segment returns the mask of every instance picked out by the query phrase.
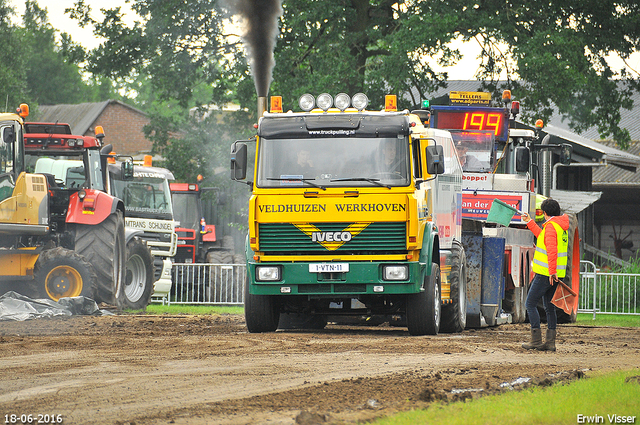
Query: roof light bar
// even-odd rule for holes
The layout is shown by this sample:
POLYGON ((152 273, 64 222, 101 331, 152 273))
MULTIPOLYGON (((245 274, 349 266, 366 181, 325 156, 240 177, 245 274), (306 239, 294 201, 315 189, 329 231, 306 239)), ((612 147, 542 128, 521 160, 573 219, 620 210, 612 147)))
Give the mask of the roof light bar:
POLYGON ((331 95, 327 93, 323 93, 318 96, 318 97, 316 101, 317 106, 324 111, 328 111, 333 105, 333 99, 331 95))
POLYGON ((310 111, 314 108, 315 104, 315 99, 312 95, 307 93, 308 94, 303 94, 299 99, 299 105, 302 110, 306 112, 310 111))

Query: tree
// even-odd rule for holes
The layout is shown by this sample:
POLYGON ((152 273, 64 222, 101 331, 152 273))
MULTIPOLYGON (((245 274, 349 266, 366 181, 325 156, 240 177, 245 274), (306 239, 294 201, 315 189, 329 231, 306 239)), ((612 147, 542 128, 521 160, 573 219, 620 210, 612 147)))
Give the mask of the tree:
POLYGON ((113 96, 115 92, 110 81, 103 79, 95 79, 88 82, 84 81, 79 64, 85 60, 85 50, 78 44, 72 41, 68 34, 62 32, 60 45, 56 40, 57 31, 53 28, 48 20, 47 10, 40 8, 36 1, 26 0, 23 18, 23 27, 18 30, 22 48, 21 53, 25 60, 24 73, 22 77, 26 82, 31 101, 41 104, 56 104, 63 103, 70 104, 103 100, 113 96))
POLYGON ((6 0, 0 0, 0 42, 2 46, 0 50, 0 86, 5 90, 1 93, 3 103, 6 103, 1 110, 8 111, 13 111, 20 103, 29 101, 27 94, 27 85, 23 77, 23 71, 25 62, 22 53, 22 49, 17 29, 11 22, 11 18, 14 14, 12 9, 8 6, 6 0))
MULTIPOLYGON (((502 88, 512 88, 529 114, 548 118, 554 104, 577 131, 596 124, 603 137, 611 136, 623 145, 629 140, 628 132, 618 126, 621 108, 631 108, 630 94, 639 88, 637 71, 632 75, 609 67, 604 58, 611 53, 617 53, 624 59, 640 46, 640 5, 632 0, 552 0, 542 3, 532 0, 515 4, 498 0, 447 0, 439 2, 383 0, 286 0, 283 9, 275 54, 275 67, 271 92, 284 95, 286 107, 291 108, 300 94, 344 91, 350 94, 363 90, 371 98, 373 107, 381 106, 384 93, 400 94, 400 107, 413 107, 432 90, 446 85, 447 73, 436 73, 424 58, 436 58, 441 65, 453 65, 462 55, 448 44, 452 40, 476 40, 483 48, 477 77, 498 97, 502 88), (505 87, 498 87, 498 79, 503 70, 507 76, 505 87)), ((183 107, 192 100, 194 86, 205 82, 211 89, 211 100, 218 103, 233 99, 245 107, 254 109, 255 99, 251 77, 239 45, 223 38, 223 12, 215 0, 193 0, 187 7, 179 0, 154 1, 134 0, 134 9, 146 19, 129 29, 124 25, 118 10, 107 11, 105 21, 95 22, 89 16, 86 5, 80 0, 73 13, 81 22, 94 24, 97 34, 108 40, 90 56, 91 71, 123 77, 136 71, 153 77, 153 84, 162 99, 177 99, 183 107)))

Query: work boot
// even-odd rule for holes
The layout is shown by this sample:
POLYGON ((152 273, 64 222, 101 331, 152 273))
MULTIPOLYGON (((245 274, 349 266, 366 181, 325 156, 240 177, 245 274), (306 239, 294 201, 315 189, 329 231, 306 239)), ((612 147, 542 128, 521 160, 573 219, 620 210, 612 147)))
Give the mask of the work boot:
POLYGON ((544 345, 542 341, 542 336, 540 327, 535 329, 533 327, 531 330, 531 342, 522 344, 522 347, 528 350, 534 349, 541 350, 543 349, 544 345))
POLYGON ((555 352, 556 350, 555 342, 556 338, 556 330, 548 329, 547 328, 546 335, 546 340, 542 349, 542 350, 551 351, 555 352))

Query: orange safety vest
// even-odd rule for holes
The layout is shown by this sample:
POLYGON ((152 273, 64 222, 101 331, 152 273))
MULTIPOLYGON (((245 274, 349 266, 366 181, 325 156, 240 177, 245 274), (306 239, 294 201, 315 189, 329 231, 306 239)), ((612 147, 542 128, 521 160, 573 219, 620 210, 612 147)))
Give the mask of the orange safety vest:
POLYGON ((548 256, 544 241, 545 241, 546 226, 550 224, 553 225, 556 231, 557 239, 557 252, 556 273, 559 278, 565 277, 566 273, 568 258, 567 254, 568 250, 568 235, 567 231, 563 230, 560 225, 552 221, 545 224, 541 232, 538 236, 533 262, 532 271, 535 273, 546 276, 550 276, 548 261, 548 256))

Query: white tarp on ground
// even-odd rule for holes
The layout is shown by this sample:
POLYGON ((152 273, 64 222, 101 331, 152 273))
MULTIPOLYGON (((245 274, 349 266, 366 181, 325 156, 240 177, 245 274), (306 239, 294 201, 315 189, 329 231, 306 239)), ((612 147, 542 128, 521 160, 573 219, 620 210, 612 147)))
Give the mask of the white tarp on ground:
POLYGON ((17 293, 13 291, 9 291, 0 297, 0 321, 5 320, 9 320, 22 321, 37 318, 48 318, 58 316, 87 315, 110 315, 111 313, 105 310, 100 310, 94 300, 83 296, 67 298, 62 298, 58 302, 47 299, 33 299, 17 293))

